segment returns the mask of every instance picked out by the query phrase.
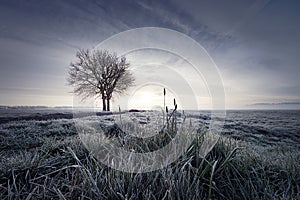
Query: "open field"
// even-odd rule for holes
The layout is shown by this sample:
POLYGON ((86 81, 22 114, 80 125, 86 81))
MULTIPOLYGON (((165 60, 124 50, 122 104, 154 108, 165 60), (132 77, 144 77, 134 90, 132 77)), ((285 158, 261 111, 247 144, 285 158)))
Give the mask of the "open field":
MULTIPOLYGON (((300 170, 299 111, 282 111, 267 113, 260 111, 236 111, 229 113, 225 123, 223 132, 215 147, 203 159, 199 150, 204 149, 202 145, 207 133, 210 118, 208 112, 195 113, 191 114, 191 120, 194 130, 199 134, 188 150, 179 159, 162 169, 146 173, 127 173, 114 170, 98 162, 82 143, 75 125, 78 120, 96 124, 110 126, 120 117, 124 122, 132 120, 146 127, 154 121, 153 116, 149 118, 146 113, 128 113, 90 116, 86 115, 82 118, 72 119, 72 114, 68 111, 48 111, 12 112, 3 112, 0 119, 0 199, 49 199, 53 198, 66 199, 300 199, 300 170)), ((107 137, 109 141, 115 137, 107 137)), ((151 127, 158 130, 157 126, 153 126, 151 127)))

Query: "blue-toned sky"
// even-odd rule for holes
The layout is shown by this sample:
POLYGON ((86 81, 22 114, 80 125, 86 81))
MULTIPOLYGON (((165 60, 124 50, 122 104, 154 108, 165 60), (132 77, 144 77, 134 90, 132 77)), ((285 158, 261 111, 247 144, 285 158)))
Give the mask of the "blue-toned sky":
POLYGON ((138 0, 134 1, 114 0, 54 0, 50 1, 42 0, 0 0, 0 105, 27 105, 68 106, 72 105, 72 88, 66 84, 67 68, 79 48, 91 48, 107 38, 122 31, 134 28, 151 26, 169 28, 186 34, 201 44, 208 52, 220 70, 225 87, 227 108, 266 108, 275 107, 300 108, 300 83, 299 79, 300 69, 299 63, 300 47, 300 2, 296 0, 260 0, 256 1, 244 0, 234 0, 220 1, 210 0, 204 1, 194 0, 190 1, 174 0, 154 1, 138 0))

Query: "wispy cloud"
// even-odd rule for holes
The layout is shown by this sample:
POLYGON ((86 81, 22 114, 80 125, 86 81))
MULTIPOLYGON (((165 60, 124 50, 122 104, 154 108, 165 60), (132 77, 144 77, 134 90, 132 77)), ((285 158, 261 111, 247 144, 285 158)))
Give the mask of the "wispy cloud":
MULTIPOLYGON (((119 32, 138 27, 155 26, 169 28, 186 34, 194 39, 206 48, 221 71, 227 92, 227 96, 234 105, 250 102, 258 102, 257 96, 266 96, 266 99, 281 99, 287 97, 291 100, 300 97, 300 84, 298 78, 300 71, 298 57, 299 57, 300 47, 297 42, 300 38, 299 19, 300 2, 292 1, 274 1, 270 0, 256 1, 224 1, 218 2, 193 0, 186 2, 180 0, 152 1, 141 0, 137 1, 120 1, 116 0, 106 1, 40 1, 2 0, 0 7, 0 53, 1 66, 0 81, 2 88, 33 88, 38 84, 46 91, 51 88, 55 90, 65 86, 66 69, 69 63, 74 57, 76 50, 80 48, 91 48, 103 40, 119 32)), ((10 95, 16 94, 20 92, 12 89, 10 95)), ((177 60, 170 60, 167 64, 172 65, 177 60)), ((1 104, 9 103, 9 101, 4 102, 1 94, 1 104)), ((30 91, 24 89, 24 94, 30 91)))

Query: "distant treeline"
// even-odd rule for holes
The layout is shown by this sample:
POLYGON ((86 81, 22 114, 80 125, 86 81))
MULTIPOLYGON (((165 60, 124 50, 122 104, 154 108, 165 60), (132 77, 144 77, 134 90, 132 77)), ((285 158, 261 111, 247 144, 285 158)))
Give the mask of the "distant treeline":
POLYGON ((58 108, 62 108, 60 109, 68 108, 72 108, 72 106, 57 106, 53 107, 45 106, 8 106, 0 105, 0 110, 13 109, 43 109, 58 108))

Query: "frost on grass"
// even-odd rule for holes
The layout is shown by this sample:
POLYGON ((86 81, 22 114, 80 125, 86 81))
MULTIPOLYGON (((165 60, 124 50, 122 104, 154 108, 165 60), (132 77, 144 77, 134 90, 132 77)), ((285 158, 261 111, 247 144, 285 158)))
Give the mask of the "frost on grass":
MULTIPOLYGON (((126 149, 128 153, 121 162, 111 157, 106 157, 110 164, 128 169, 136 167, 135 171, 153 169, 155 164, 149 162, 149 168, 142 168, 146 165, 131 165, 135 158, 137 152, 150 152, 168 144, 161 141, 170 141, 174 136, 159 134, 156 141, 146 130, 151 130, 152 125, 159 133, 161 121, 150 114, 148 119, 147 113, 121 114, 121 123, 119 114, 103 116, 89 116, 73 120, 65 119, 37 121, 33 120, 12 122, 0 125, 1 144, 7 145, 0 152, 0 196, 7 199, 25 199, 30 197, 39 199, 45 197, 50 199, 59 197, 67 199, 87 197, 91 199, 121 198, 136 199, 242 199, 299 199, 300 195, 299 189, 300 171, 299 167, 300 157, 299 150, 296 145, 297 141, 285 143, 285 140, 275 141, 275 137, 281 138, 281 132, 275 132, 278 128, 269 127, 268 132, 263 131, 264 135, 259 137, 254 137, 250 134, 251 128, 241 117, 235 121, 230 118, 230 113, 225 126, 224 135, 216 136, 207 131, 205 127, 209 126, 209 117, 195 114, 192 115, 191 123, 194 129, 193 133, 198 136, 182 156, 162 169, 141 174, 133 173, 125 173, 110 168, 95 159, 96 151, 111 150, 111 145, 126 149), (106 137, 100 124, 105 124, 110 127, 115 123, 129 133, 124 137, 106 137), (219 137, 217 143, 209 153, 209 141, 215 141, 214 137, 219 137), (42 141, 41 146, 31 147, 25 144, 34 143, 38 138, 42 141), (83 142, 92 144, 94 151, 87 151, 83 142), (140 129, 146 132, 138 136, 140 129), (78 130, 84 133, 79 137, 78 130), (273 142, 268 144, 268 138, 273 142), (239 137, 235 139, 230 136, 239 137), (208 143, 204 143, 204 138, 208 143)), ((294 120, 292 127, 287 129, 287 134, 282 134, 283 140, 294 130, 298 122, 294 120)), ((253 132, 254 136, 262 132, 263 127, 255 127, 253 132)), ((165 163, 170 161, 171 156, 166 155, 165 163)), ((184 135, 184 131, 179 131, 180 135, 184 135)), ((254 116, 250 121, 257 120, 254 116)), ((189 138, 181 137, 182 141, 189 138)), ((264 119, 268 124, 272 122, 264 119)), ((295 134, 289 138, 296 138, 295 134)), ((179 124, 180 117, 177 118, 179 124)), ((286 128, 290 125, 286 123, 286 128)))

